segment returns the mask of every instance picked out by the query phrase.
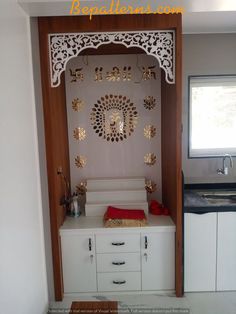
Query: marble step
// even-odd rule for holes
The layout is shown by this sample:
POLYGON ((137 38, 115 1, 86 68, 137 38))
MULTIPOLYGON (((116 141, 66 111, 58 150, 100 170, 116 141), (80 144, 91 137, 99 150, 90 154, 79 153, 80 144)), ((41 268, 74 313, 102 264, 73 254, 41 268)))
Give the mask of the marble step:
POLYGON ((106 191, 102 190, 98 191, 97 190, 93 191, 87 191, 86 196, 86 202, 89 203, 99 203, 104 202, 108 203, 113 202, 145 202, 147 199, 147 193, 145 189, 134 190, 130 190, 126 189, 127 190, 112 190, 106 191))
POLYGON ((87 179, 87 191, 94 190, 92 191, 98 190, 96 191, 105 190, 120 190, 133 189, 133 190, 137 189, 141 189, 145 187, 145 178, 143 177, 125 177, 123 178, 101 178, 87 179))
POLYGON ((86 203, 85 206, 85 216, 103 216, 108 206, 112 206, 123 209, 140 209, 144 210, 147 215, 148 213, 148 203, 146 202, 129 202, 131 203, 125 202, 119 202, 117 203, 104 203, 90 204, 86 203))

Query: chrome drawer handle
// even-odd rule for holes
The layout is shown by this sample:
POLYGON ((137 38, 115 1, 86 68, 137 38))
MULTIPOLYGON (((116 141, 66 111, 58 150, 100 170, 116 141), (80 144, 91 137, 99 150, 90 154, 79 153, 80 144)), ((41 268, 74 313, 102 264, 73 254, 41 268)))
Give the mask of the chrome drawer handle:
POLYGON ((91 238, 89 238, 89 242, 88 247, 89 245, 89 251, 93 250, 92 249, 92 242, 91 238))
POLYGON ((125 245, 125 242, 112 242, 112 245, 115 246, 120 246, 125 245))
POLYGON ((143 237, 145 238, 145 249, 147 249, 148 245, 148 243, 147 236, 143 237))
POLYGON ((124 265, 125 264, 124 260, 123 262, 112 262, 113 265, 119 265, 117 266, 124 265))
POLYGON ((113 284, 121 285, 126 283, 126 281, 125 280, 121 281, 117 281, 113 280, 113 284))

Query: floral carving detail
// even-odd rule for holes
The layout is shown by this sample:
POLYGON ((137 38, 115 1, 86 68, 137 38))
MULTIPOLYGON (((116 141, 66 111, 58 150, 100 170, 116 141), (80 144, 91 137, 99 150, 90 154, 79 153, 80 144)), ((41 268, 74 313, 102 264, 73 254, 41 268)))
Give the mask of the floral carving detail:
POLYGON ((156 128, 152 125, 147 125, 144 129, 144 136, 148 139, 149 139, 153 138, 156 134, 156 128))
POLYGON ((103 44, 108 44, 112 43, 125 45, 127 47, 140 47, 149 55, 154 56, 159 61, 159 65, 165 72, 166 81, 171 84, 175 84, 175 31, 173 30, 164 31, 164 30, 157 31, 122 32, 102 33, 76 33, 54 34, 49 34, 50 55, 51 83, 52 88, 60 85, 60 79, 61 73, 65 70, 67 62, 72 58, 78 56, 81 51, 87 48, 96 48, 103 44))
POLYGON ((121 141, 125 139, 133 133, 138 121, 138 113, 136 108, 132 102, 126 96, 118 95, 106 95, 100 98, 94 106, 91 112, 90 117, 93 128, 100 138, 101 137, 107 141, 116 142, 121 141))
POLYGON ((78 127, 79 128, 75 128, 73 132, 75 134, 73 135, 75 139, 81 141, 85 139, 86 137, 86 132, 84 128, 78 127))
POLYGON ((145 184, 145 188, 148 193, 150 194, 156 191, 157 187, 156 183, 152 182, 154 181, 148 180, 147 180, 145 184))
POLYGON ((72 101, 72 106, 73 110, 78 112, 82 110, 85 104, 84 101, 80 100, 77 98, 72 101))
POLYGON ((155 108, 156 104, 156 99, 152 96, 146 96, 144 99, 144 106, 146 109, 151 110, 155 108))
POLYGON ((75 164, 78 168, 82 168, 86 165, 87 161, 86 157, 85 157, 81 155, 79 157, 78 155, 75 159, 75 164))
POLYGON ((156 155, 153 153, 147 153, 144 157, 144 163, 149 166, 151 166, 155 164, 156 162, 156 155))

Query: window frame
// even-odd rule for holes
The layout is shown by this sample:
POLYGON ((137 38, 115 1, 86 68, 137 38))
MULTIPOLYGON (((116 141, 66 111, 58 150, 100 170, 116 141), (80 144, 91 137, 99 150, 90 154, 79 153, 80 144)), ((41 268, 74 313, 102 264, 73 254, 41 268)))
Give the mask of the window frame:
POLYGON ((187 112, 188 118, 188 125, 187 129, 188 133, 188 159, 201 159, 218 158, 222 157, 226 154, 230 154, 232 157, 236 157, 236 146, 234 151, 227 149, 212 149, 212 154, 209 152, 211 149, 208 149, 207 153, 201 153, 194 155, 191 151, 191 107, 192 109, 191 102, 191 92, 190 87, 192 77, 193 78, 218 78, 222 77, 235 78, 235 82, 236 80, 236 74, 213 74, 211 75, 188 75, 188 86, 187 84, 188 92, 188 99, 187 97, 188 105, 188 110, 187 108, 188 114, 187 112), (216 150, 220 151, 218 152, 220 153, 216 153, 216 150))

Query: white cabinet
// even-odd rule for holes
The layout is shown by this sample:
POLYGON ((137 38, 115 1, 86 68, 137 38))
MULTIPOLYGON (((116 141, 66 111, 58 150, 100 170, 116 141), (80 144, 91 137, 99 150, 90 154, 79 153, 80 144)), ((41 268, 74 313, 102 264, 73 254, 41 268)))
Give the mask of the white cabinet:
POLYGON ((236 212, 225 212, 223 213, 218 213, 218 233, 217 240, 218 244, 217 255, 217 291, 232 290, 236 290, 236 212))
POLYGON ((98 291, 105 292, 130 291, 137 291, 141 290, 141 281, 140 272, 117 272, 115 273, 98 273, 98 291))
POLYGON ((140 250, 140 233, 135 234, 131 234, 125 233, 127 234, 115 233, 116 234, 111 233, 113 234, 97 235, 96 238, 96 249, 97 253, 107 253, 128 252, 139 252, 140 250))
POLYGON ((217 223, 217 213, 208 213, 200 215, 199 214, 185 213, 184 222, 184 271, 184 287, 186 292, 197 291, 215 291, 216 263, 216 245, 217 223))
POLYGON ((236 290, 236 212, 217 212, 200 215, 188 213, 185 214, 185 237, 184 241, 185 245, 184 254, 184 270, 185 268, 184 282, 185 292, 196 291, 223 291, 236 290))
POLYGON ((175 285, 175 234, 168 232, 161 232, 157 233, 145 233, 141 234, 141 254, 142 276, 142 290, 173 290, 175 285))
POLYGON ((104 292, 111 291, 115 292, 118 291, 136 291, 141 290, 140 248, 140 233, 135 233, 131 234, 127 233, 123 234, 119 233, 96 235, 97 268, 98 284, 98 291, 104 292))
POLYGON ((170 217, 154 217, 149 217, 149 226, 141 228, 140 227, 128 228, 104 228, 100 217, 81 217, 77 219, 69 218, 60 230, 61 240, 64 288, 65 294, 69 294, 85 292, 95 292, 100 293, 113 292, 117 293, 131 291, 135 292, 165 290, 174 290, 175 282, 175 227, 170 217))
POLYGON ((119 253, 97 254, 97 271, 100 272, 112 272, 137 271, 141 271, 140 258, 140 252, 136 253, 119 253))
POLYGON ((94 235, 89 234, 87 235, 65 235, 61 237, 62 257, 63 270, 64 292, 66 293, 85 292, 83 291, 92 292, 97 291, 96 272, 95 240, 94 235))

